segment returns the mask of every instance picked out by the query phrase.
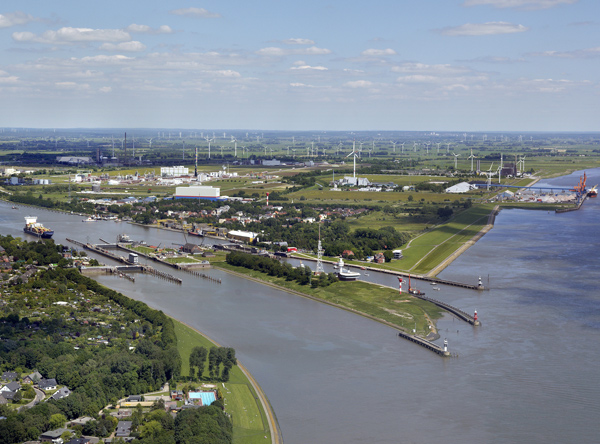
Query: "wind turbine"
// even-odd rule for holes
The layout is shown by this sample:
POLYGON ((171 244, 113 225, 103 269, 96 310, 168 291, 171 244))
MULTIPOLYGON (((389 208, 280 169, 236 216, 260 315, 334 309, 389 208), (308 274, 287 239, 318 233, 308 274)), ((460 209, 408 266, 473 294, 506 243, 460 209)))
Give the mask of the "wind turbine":
POLYGON ((415 141, 413 144, 413 149, 415 153, 417 151, 417 147, 418 143, 415 141))
POLYGON ((403 155, 404 149, 404 147, 405 143, 404 141, 401 145, 402 149, 401 147, 401 152, 403 155))
POLYGON ((487 172, 483 172, 487 177, 487 190, 489 191, 491 184, 491 177, 496 173, 491 171, 493 166, 493 161, 488 171, 487 172))
POLYGON ((452 154, 454 155, 455 165, 455 171, 457 168, 457 160, 460 155, 460 152, 459 154, 455 154, 454 151, 452 154))
POLYGON ((447 145, 447 154, 449 154, 449 148, 451 143, 446 143, 447 145))
POLYGON ((353 157, 353 178, 357 177, 356 176, 355 172, 356 170, 356 158, 357 156, 355 148, 355 140, 353 143, 353 147, 352 152, 347 155, 346 158, 352 155, 353 157))
POLYGON ((234 143, 234 157, 237 157, 237 140, 232 134, 230 143, 234 143))
POLYGON ((211 150, 210 152, 211 146, 211 142, 214 141, 214 135, 213 138, 209 138, 207 135, 206 138, 205 138, 208 143, 208 159, 210 159, 211 155, 211 150))
POLYGON ((437 144, 437 153, 439 156, 440 147, 441 143, 439 142, 435 143, 437 144))
POLYGON ((393 141, 390 142, 393 144, 393 151, 395 155, 396 152, 396 146, 397 142, 393 141))
POLYGON ((473 160, 475 157, 473 154, 472 149, 471 147, 471 153, 469 157, 467 158, 471 160, 471 174, 474 170, 473 169, 473 160))
POLYGON ((146 139, 149 143, 150 150, 152 147, 152 140, 155 138, 148 138, 150 139, 146 139))

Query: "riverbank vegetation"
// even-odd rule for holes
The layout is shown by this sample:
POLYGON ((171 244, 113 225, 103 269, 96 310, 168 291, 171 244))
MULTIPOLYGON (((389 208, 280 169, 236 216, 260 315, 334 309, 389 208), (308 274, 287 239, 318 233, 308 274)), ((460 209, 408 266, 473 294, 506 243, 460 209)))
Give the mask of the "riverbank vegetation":
MULTIPOLYGON (((267 273, 236 266, 226 263, 215 263, 215 266, 239 273, 251 278, 281 287, 294 293, 307 296, 389 324, 406 331, 416 329, 417 334, 426 336, 435 328, 434 321, 441 316, 442 310, 433 304, 411 296, 406 293, 399 294, 398 290, 383 286, 359 281, 345 282, 339 281, 325 287, 317 285, 303 285, 297 282, 281 277, 272 276, 267 273)), ((319 277, 314 277, 313 281, 318 282, 319 277)))
POLYGON ((27 242, 0 235, 0 247, 14 270, 18 262, 29 265, 31 273, 18 281, 5 281, 0 300, 0 372, 14 372, 23 387, 11 396, 9 403, 0 405, 0 444, 10 444, 37 439, 41 433, 65 426, 66 422, 84 416, 93 418, 86 424, 70 427, 63 439, 85 435, 107 437, 116 429, 117 419, 108 413, 117 411, 111 408, 126 396, 159 391, 167 381, 173 387, 200 380, 207 384, 222 383, 224 390, 218 389, 219 398, 213 405, 179 413, 174 419, 162 400, 148 408, 138 408, 133 413, 132 438, 147 444, 247 443, 264 442, 264 435, 270 435, 268 423, 247 418, 247 414, 262 418, 267 417, 254 397, 255 392, 245 374, 238 369, 234 349, 217 346, 190 329, 142 303, 109 289, 82 275, 67 262, 60 266, 35 268, 54 261, 66 260, 59 253, 64 250, 51 240, 27 242), (35 391, 25 376, 39 372, 44 380, 54 380, 57 388, 45 391, 43 402, 33 405, 35 391), (190 363, 197 370, 190 373, 190 363), (236 426, 230 421, 234 413, 236 426), (230 403, 235 409, 223 408, 230 403), (64 392, 60 397, 52 396, 64 392))

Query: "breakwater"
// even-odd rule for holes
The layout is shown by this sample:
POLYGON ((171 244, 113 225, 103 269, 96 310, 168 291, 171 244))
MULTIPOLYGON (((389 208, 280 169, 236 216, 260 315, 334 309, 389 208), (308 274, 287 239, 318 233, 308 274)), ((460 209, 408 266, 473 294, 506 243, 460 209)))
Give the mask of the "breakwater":
POLYGON ((450 352, 446 350, 438 345, 423 338, 413 335, 408 334, 404 332, 399 332, 398 336, 408 340, 436 353, 441 356, 446 357, 451 356, 450 352))
POLYGON ((481 325, 480 321, 474 317, 463 311, 446 303, 427 297, 423 295, 413 294, 414 297, 430 302, 443 309, 453 314, 463 321, 467 322, 472 325, 477 326, 481 325))

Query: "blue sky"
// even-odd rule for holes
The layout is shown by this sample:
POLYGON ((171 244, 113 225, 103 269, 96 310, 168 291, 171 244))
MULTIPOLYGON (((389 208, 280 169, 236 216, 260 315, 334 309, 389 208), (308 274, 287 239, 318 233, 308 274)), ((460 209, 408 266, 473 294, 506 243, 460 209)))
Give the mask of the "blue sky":
POLYGON ((0 127, 81 127, 316 130, 547 131, 597 131, 600 114, 600 2, 596 0, 416 0, 326 1, 228 0, 199 2, 139 0, 67 1, 3 0, 0 6, 0 127))

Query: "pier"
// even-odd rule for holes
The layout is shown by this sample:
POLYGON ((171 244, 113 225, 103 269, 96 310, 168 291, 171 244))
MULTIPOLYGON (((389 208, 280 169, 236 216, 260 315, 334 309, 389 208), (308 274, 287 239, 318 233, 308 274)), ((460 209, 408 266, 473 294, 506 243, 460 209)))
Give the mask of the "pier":
POLYGON ((413 294, 414 297, 430 302, 443 309, 453 314, 462 320, 474 326, 478 326, 481 325, 480 321, 476 319, 472 316, 461 310, 446 303, 427 297, 423 295, 413 294))
MULTIPOLYGON (((121 267, 131 271, 139 271, 150 274, 177 284, 182 284, 182 279, 161 271, 155 269, 147 265, 133 264, 127 259, 99 246, 87 243, 87 244, 68 238, 66 240, 79 246, 114 260, 128 265, 128 267, 121 267)), ((135 281, 131 277, 130 280, 135 281)), ((108 245, 104 245, 105 248, 108 245)))
POLYGON ((446 357, 452 356, 449 352, 442 347, 434 343, 422 338, 402 332, 398 332, 398 336, 408 340, 421 346, 441 356, 446 357))

